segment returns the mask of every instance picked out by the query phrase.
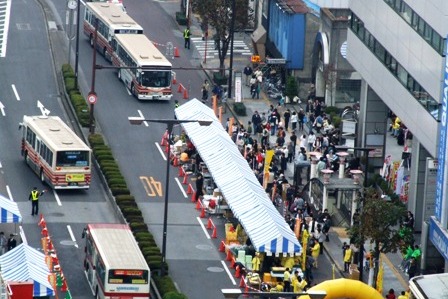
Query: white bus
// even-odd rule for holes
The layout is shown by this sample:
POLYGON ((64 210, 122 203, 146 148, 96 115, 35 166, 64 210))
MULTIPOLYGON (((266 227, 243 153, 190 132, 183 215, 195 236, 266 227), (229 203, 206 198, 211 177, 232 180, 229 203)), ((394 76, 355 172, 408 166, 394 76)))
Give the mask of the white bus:
POLYGON ((21 153, 25 161, 38 176, 43 183, 46 183, 54 189, 88 189, 91 181, 91 150, 58 116, 23 116, 23 122, 19 125, 23 131, 21 146, 21 153))
POLYGON ((111 61, 112 54, 113 50, 111 44, 116 34, 143 34, 143 28, 136 22, 124 11, 113 3, 96 2, 86 3, 83 26, 84 33, 89 39, 91 45, 93 47, 96 21, 98 19, 97 43, 96 47, 107 60, 111 61))
POLYGON ((88 224, 85 231, 86 241, 86 255, 84 263, 85 270, 88 281, 96 297, 108 299, 117 298, 150 298, 150 270, 128 225, 120 224, 88 224))
POLYGON ((118 70, 118 76, 132 93, 135 96, 140 100, 170 100, 172 97, 171 83, 172 69, 172 65, 168 60, 145 35, 131 34, 117 34, 113 42, 114 54, 112 61, 113 65, 121 67, 127 66, 132 67, 128 69, 124 68, 118 70))
POLYGON ((409 287, 411 292, 410 299, 436 299, 448 298, 448 273, 441 273, 439 274, 434 274, 422 275, 414 277, 409 281, 409 287))

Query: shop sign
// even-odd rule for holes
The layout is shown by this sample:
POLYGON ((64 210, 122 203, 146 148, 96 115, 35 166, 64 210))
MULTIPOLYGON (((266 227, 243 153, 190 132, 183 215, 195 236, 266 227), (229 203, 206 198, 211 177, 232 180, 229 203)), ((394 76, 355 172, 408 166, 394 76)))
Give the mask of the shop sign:
POLYGON ((432 217, 430 218, 429 233, 429 237, 434 246, 435 246, 440 253, 445 259, 446 260, 448 260, 448 236, 446 232, 442 229, 441 224, 434 218, 436 217, 432 217))

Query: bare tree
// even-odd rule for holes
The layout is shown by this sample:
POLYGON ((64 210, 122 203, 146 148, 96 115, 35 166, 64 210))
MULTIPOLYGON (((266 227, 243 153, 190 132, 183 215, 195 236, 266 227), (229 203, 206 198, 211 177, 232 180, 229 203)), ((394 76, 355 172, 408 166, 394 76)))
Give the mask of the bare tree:
POLYGON ((232 1, 235 1, 236 12, 235 17, 235 31, 239 31, 246 27, 249 21, 248 6, 248 0, 192 0, 192 10, 201 17, 203 28, 208 28, 211 26, 216 32, 213 37, 218 54, 220 64, 219 66, 221 75, 225 76, 225 60, 230 46, 231 38, 232 1))

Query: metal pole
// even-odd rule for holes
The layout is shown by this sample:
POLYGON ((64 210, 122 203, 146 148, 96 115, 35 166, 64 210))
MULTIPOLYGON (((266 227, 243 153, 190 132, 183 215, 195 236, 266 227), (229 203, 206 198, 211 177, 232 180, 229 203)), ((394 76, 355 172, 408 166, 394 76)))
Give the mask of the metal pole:
POLYGON ((74 11, 75 10, 71 9, 69 11, 68 29, 68 37, 69 43, 68 48, 68 64, 72 63, 71 62, 71 47, 73 36, 72 38, 73 24, 73 15, 74 11))
MULTIPOLYGON (((162 251, 162 255, 161 274, 163 277, 166 273, 166 251, 167 233, 167 229, 168 207, 168 202, 169 196, 168 198, 169 186, 169 179, 170 161, 169 157, 170 157, 169 151, 168 151, 166 159, 166 169, 165 192, 164 212, 163 225, 163 234, 162 251)), ((170 137, 172 133, 174 123, 167 123, 168 143, 168 147, 170 144, 170 137)))
POLYGON ((76 31, 76 44, 75 49, 75 79, 74 86, 76 90, 78 87, 78 75, 79 55, 79 29, 80 23, 79 25, 80 19, 80 0, 77 0, 77 12, 76 31))
MULTIPOLYGON (((93 53, 92 74, 91 88, 90 92, 95 94, 95 85, 96 65, 96 49, 97 39, 98 23, 98 19, 95 19, 95 29, 93 47, 93 53)), ((90 115, 89 122, 90 128, 89 132, 92 134, 96 133, 95 132, 94 115, 94 104, 90 104, 90 115)))
POLYGON ((236 0, 232 0, 232 14, 230 31, 231 37, 230 56, 229 70, 228 89, 228 98, 229 100, 232 96, 232 91, 233 71, 233 58, 234 38, 235 16, 235 12, 236 0))

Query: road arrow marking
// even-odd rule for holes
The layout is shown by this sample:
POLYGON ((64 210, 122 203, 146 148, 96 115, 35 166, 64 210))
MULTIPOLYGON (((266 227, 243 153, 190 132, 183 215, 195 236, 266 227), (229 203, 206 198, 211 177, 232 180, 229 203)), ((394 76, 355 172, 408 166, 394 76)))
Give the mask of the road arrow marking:
POLYGON ((44 116, 48 116, 50 114, 50 110, 46 109, 42 103, 38 100, 37 102, 37 106, 40 110, 42 115, 44 116))
POLYGON ((78 247, 78 245, 75 238, 72 230, 70 225, 67 225, 67 228, 69 232, 70 236, 72 240, 75 244, 74 245, 77 249, 78 247))

